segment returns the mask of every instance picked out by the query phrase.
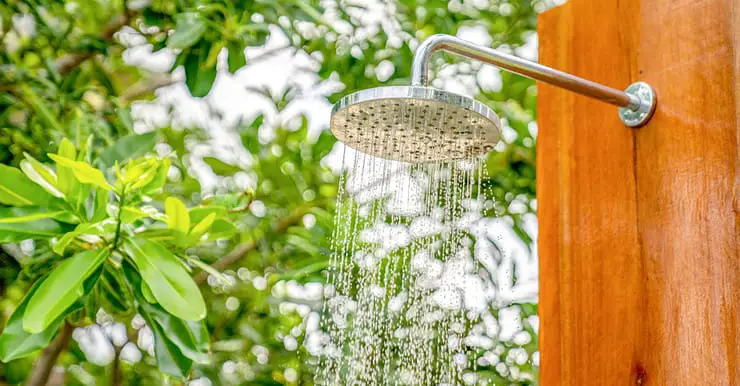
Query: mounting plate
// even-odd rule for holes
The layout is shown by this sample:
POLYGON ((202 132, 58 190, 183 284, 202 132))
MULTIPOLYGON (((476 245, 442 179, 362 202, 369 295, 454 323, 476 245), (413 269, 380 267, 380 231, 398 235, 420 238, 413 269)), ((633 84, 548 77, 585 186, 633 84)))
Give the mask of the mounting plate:
POLYGON ((624 107, 619 107, 619 117, 624 124, 630 127, 637 128, 645 125, 652 117, 655 111, 657 103, 657 97, 653 88, 648 84, 644 82, 637 82, 630 85, 625 91, 628 94, 636 96, 640 101, 640 109, 634 110, 624 107))

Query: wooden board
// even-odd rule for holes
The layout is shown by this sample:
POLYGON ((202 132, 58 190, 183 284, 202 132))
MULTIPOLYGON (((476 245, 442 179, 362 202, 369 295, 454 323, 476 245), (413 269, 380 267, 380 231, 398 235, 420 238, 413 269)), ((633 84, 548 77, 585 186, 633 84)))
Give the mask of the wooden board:
POLYGON ((739 211, 738 104, 740 57, 734 48, 740 36, 740 7, 731 0, 573 0, 542 15, 539 22, 540 62, 620 89, 637 80, 649 81, 658 91, 659 108, 651 124, 640 129, 628 129, 620 123, 614 107, 541 84, 538 97, 538 174, 541 342, 541 385, 740 385, 740 333, 740 271, 738 215, 739 211))

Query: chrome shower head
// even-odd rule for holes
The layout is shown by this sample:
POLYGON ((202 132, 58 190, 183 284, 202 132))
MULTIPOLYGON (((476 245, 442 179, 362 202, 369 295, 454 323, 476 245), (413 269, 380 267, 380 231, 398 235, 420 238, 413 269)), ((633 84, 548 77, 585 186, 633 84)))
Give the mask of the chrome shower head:
POLYGON ((333 106, 331 120, 331 130, 337 138, 355 149, 383 158, 411 162, 427 162, 453 160, 486 153, 497 144, 500 134, 500 123, 498 117, 487 107, 471 98, 425 86, 428 82, 428 71, 429 59, 435 51, 445 51, 494 65, 502 69, 612 104, 619 107, 619 117, 626 126, 638 128, 648 123, 656 110, 657 100, 655 90, 647 83, 637 81, 622 91, 501 52, 448 35, 433 35, 423 41, 416 49, 413 60, 411 74, 411 86, 389 86, 359 91, 344 97, 333 106))
POLYGON ((500 122, 498 116, 488 107, 472 98, 429 87, 419 86, 388 86, 364 90, 346 96, 334 105, 331 118, 331 131, 340 140, 349 146, 368 154, 388 159, 409 162, 422 163, 466 158, 487 153, 496 145, 500 136, 500 122))

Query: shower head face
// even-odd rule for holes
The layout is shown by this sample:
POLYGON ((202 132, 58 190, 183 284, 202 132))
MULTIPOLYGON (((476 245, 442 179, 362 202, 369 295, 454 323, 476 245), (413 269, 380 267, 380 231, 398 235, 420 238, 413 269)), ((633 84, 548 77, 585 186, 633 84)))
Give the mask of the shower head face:
POLYGON ((354 149, 382 158, 415 163, 423 163, 463 159, 487 153, 498 143, 501 131, 499 118, 490 108, 471 98, 429 87, 413 86, 389 86, 364 90, 345 96, 333 106, 331 120, 331 131, 338 139, 354 149))

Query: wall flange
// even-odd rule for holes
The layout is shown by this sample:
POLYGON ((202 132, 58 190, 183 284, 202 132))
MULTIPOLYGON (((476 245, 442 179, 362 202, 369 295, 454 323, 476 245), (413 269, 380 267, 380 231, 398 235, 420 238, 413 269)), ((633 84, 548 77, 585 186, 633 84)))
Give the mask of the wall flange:
POLYGON ((657 97, 653 88, 648 84, 644 82, 635 82, 628 87, 625 91, 628 95, 632 95, 636 97, 640 100, 640 107, 636 110, 625 107, 618 108, 620 120, 629 127, 638 128, 645 125, 652 117, 655 111, 657 103, 657 97))

